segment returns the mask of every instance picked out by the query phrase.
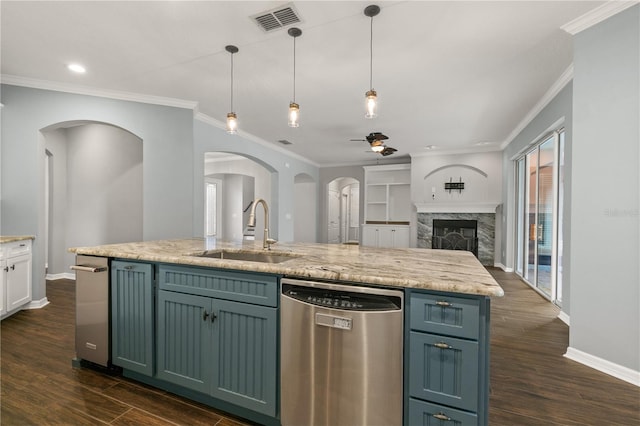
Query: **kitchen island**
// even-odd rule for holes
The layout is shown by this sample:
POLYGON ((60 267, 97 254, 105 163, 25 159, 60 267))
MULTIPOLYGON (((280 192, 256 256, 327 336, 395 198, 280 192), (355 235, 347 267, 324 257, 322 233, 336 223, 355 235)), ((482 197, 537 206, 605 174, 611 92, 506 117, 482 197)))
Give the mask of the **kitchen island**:
POLYGON ((430 420, 455 420, 465 424, 486 425, 488 416, 489 317, 490 297, 502 297, 503 290, 470 252, 415 249, 381 249, 351 245, 278 243, 267 253, 258 242, 233 243, 204 239, 181 239, 72 248, 76 254, 111 258, 111 360, 129 377, 196 400, 262 424, 280 424, 280 320, 279 303, 281 278, 291 278, 363 286, 401 289, 404 293, 404 347, 403 424, 429 424, 430 420))

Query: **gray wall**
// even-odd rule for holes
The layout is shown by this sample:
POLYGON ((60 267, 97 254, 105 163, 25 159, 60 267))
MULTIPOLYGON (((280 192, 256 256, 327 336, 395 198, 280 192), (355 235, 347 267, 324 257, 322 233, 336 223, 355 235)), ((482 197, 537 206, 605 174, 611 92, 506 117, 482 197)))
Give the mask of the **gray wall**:
POLYGON ((640 6, 636 5, 605 21, 576 35, 574 41, 573 132, 571 213, 571 318, 570 347, 625 367, 640 373, 640 332, 639 209, 640 187, 639 177, 640 111, 640 6))
POLYGON ((565 166, 563 228, 564 251, 563 256, 563 280, 562 309, 566 314, 570 314, 571 284, 571 273, 570 262, 571 244, 569 244, 572 226, 571 219, 571 199, 572 187, 571 183, 572 157, 572 103, 573 85, 570 81, 553 99, 516 137, 503 151, 503 163, 502 197, 504 201, 502 219, 501 240, 500 244, 502 248, 501 259, 501 264, 509 268, 515 268, 515 229, 516 209, 515 167, 513 158, 537 142, 548 132, 562 126, 565 128, 565 166), (564 120, 560 124, 559 120, 564 120))
POLYGON ((44 229, 44 162, 45 142, 41 131, 55 124, 76 121, 94 121, 115 125, 131 132, 143 140, 143 215, 143 239, 190 237, 193 231, 193 114, 191 110, 6 85, 2 85, 0 102, 4 105, 2 109, 1 208, 1 235, 35 234, 33 257, 33 297, 36 301, 46 298, 44 258, 45 252, 43 233, 44 229))

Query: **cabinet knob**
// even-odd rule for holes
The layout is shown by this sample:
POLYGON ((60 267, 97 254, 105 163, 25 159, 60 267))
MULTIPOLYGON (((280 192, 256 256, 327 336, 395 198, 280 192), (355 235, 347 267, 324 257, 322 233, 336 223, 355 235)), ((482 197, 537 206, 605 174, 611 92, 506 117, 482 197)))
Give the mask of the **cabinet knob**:
POLYGON ((15 264, 10 267, 11 270, 15 270, 15 264))
POLYGON ((203 321, 206 321, 210 314, 205 310, 204 309, 203 316, 203 321))
POLYGON ((5 267, 4 270, 6 272, 10 271, 9 270, 9 267, 5 267))
POLYGON ((211 320, 212 324, 217 318, 217 314, 216 316, 215 312, 212 311, 211 316, 211 320))

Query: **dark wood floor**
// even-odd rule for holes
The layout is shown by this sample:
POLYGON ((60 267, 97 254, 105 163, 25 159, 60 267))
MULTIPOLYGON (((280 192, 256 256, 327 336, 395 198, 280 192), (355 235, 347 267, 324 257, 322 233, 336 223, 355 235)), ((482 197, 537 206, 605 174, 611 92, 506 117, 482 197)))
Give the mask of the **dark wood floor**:
MULTIPOLYGON (((0 361, 0 422, 3 426, 22 425, 209 425, 226 426, 243 425, 240 421, 210 408, 155 389, 88 369, 71 368, 71 360, 74 356, 74 281, 59 280, 47 283, 47 296, 51 303, 44 309, 20 312, 1 322, 0 361)), ((490 425, 640 425, 640 392, 638 388, 562 357, 568 344, 568 327, 556 318, 558 310, 531 290, 512 274, 492 269, 492 273, 505 289, 505 298, 492 300, 491 387, 490 425)))
POLYGON ((505 297, 492 300, 490 425, 591 425, 595 426, 624 425, 640 425, 640 388, 563 357, 569 343, 569 327, 557 318, 559 309, 544 299, 526 285, 514 274, 491 268, 490 272, 505 290, 505 297))

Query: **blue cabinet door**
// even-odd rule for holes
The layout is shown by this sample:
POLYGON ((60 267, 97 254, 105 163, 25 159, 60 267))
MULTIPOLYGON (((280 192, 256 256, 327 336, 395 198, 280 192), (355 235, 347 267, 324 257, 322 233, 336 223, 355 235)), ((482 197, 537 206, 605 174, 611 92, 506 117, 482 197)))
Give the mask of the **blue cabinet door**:
POLYGON ((158 318, 157 377, 175 384, 204 393, 209 393, 211 386, 211 365, 212 351, 211 337, 213 324, 211 320, 212 306, 212 298, 160 290, 158 296, 158 318))
POLYGON ((221 300, 214 300, 213 305, 215 315, 213 341, 214 342, 212 364, 215 369, 213 376, 212 396, 261 413, 272 416, 276 416, 277 368, 277 309, 275 308, 221 300))
POLYGON ((410 372, 409 387, 411 396, 437 403, 451 406, 474 412, 478 411, 479 365, 479 349, 478 342, 411 331, 410 336, 410 372))
POLYGON ((152 264, 124 261, 113 261, 111 267, 111 323, 112 345, 112 364, 149 376, 153 376, 154 342, 154 307, 153 284, 153 268, 152 264))

